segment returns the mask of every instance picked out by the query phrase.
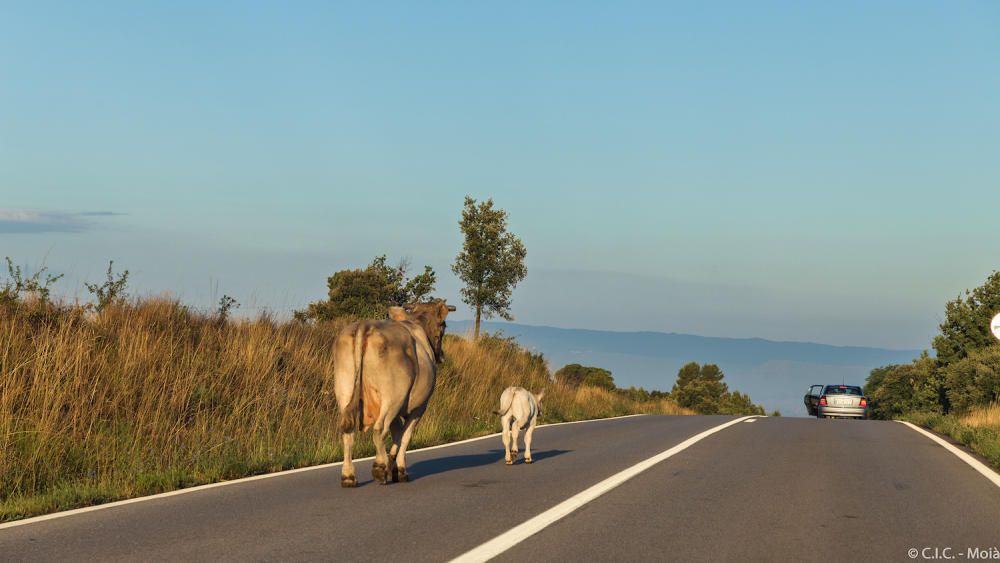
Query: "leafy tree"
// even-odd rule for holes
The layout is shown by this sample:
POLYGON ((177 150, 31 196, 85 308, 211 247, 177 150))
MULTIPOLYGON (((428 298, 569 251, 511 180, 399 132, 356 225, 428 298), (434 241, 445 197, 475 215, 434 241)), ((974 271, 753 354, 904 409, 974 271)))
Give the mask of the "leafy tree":
POLYGON ((344 270, 337 272, 328 278, 328 299, 310 304, 306 309, 294 313, 296 319, 303 321, 327 321, 346 316, 364 318, 383 318, 389 306, 399 306, 427 299, 434 288, 436 274, 430 266, 425 266, 423 273, 407 278, 408 263, 402 260, 395 268, 386 264, 386 255, 376 257, 365 269, 344 270))
POLYGON ((654 389, 652 390, 648 390, 642 387, 637 387, 631 386, 627 388, 616 388, 615 391, 624 396, 634 400, 642 402, 659 400, 664 399, 669 399, 670 396, 668 392, 654 389))
POLYGON ((452 271, 464 282, 465 286, 461 291, 463 301, 475 309, 475 327, 474 338, 479 339, 481 317, 489 319, 495 314, 506 320, 514 320, 509 311, 511 304, 511 296, 515 285, 526 277, 527 271, 525 264, 526 250, 521 240, 507 230, 507 212, 494 206, 492 199, 477 204, 473 198, 466 196, 462 216, 459 225, 464 237, 463 247, 452 267, 452 271))
POLYGON ((677 379, 669 395, 680 405, 692 409, 701 414, 718 414, 723 407, 723 400, 728 391, 728 386, 723 382, 724 374, 716 364, 706 364, 702 366, 695 362, 691 362, 681 367, 678 373, 677 379))
POLYGON ((883 384, 887 375, 900 365, 892 364, 872 369, 863 387, 864 392, 867 397, 871 398, 883 384))
POLYGON ((987 279, 984 284, 970 291, 966 290, 964 298, 961 294, 954 300, 947 303, 944 322, 940 325, 941 334, 935 337, 933 343, 937 358, 941 365, 946 365, 966 357, 973 351, 993 344, 995 340, 990 332, 989 323, 993 316, 1000 312, 1000 272, 994 271, 987 279))
POLYGON ((940 325, 941 333, 932 340, 937 358, 932 358, 925 352, 910 364, 886 366, 873 370, 866 381, 865 392, 872 401, 872 416, 878 418, 892 418, 915 412, 946 413, 950 411, 962 413, 973 407, 986 404, 1000 398, 1000 349, 990 333, 989 323, 992 317, 1000 311, 1000 272, 994 270, 983 285, 959 296, 946 304, 945 319, 940 325))
POLYGON ((748 394, 741 393, 737 391, 732 391, 723 395, 719 403, 718 414, 739 415, 765 415, 764 408, 752 402, 748 394))
POLYGON ((588 385, 600 387, 610 390, 616 389, 611 372, 602 368, 589 366, 585 366, 575 363, 573 364, 568 364, 559 370, 554 374, 556 378, 572 385, 588 385))
POLYGON ((129 270, 125 270, 116 277, 113 272, 113 261, 109 261, 109 265, 106 274, 106 281, 101 285, 85 283, 87 290, 97 298, 95 309, 99 312, 109 305, 125 299, 126 295, 125 291, 129 274, 129 270))
POLYGON ((987 348, 971 352, 967 357, 952 363, 942 370, 950 409, 958 413, 964 413, 973 407, 987 405, 994 401, 1000 400, 1000 345, 994 345, 987 348))
POLYGON ((700 365, 695 362, 690 362, 681 368, 670 395, 679 405, 692 409, 701 414, 761 415, 765 414, 764 408, 752 402, 749 395, 735 391, 729 391, 722 370, 715 364, 700 365))
POLYGON ((633 400, 643 402, 651 400, 652 396, 651 393, 644 388, 640 387, 631 386, 624 389, 618 389, 619 393, 633 400))
POLYGON ((943 382, 935 360, 925 352, 910 364, 893 365, 877 368, 870 373, 865 385, 865 394, 872 402, 870 409, 872 418, 893 419, 910 412, 942 412, 942 397, 943 382))

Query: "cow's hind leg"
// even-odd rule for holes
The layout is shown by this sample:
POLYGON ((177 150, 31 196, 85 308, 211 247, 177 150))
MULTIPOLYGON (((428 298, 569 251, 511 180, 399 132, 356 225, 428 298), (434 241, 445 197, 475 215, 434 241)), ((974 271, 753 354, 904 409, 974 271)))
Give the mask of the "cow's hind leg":
POLYGON ((423 413, 413 413, 406 419, 399 444, 399 448, 395 458, 392 461, 396 468, 396 472, 393 476, 394 482, 409 482, 405 457, 408 446, 414 432, 415 428, 423 413))
POLYGON ((393 482, 399 482, 399 469, 397 463, 397 458, 401 443, 406 421, 400 416, 396 416, 390 425, 390 431, 392 443, 388 453, 388 458, 389 468, 393 482))
POLYGON ((379 484, 385 484, 387 479, 388 462, 388 458, 385 444, 385 440, 389 433, 389 426, 386 422, 385 417, 380 417, 373 427, 373 441, 376 449, 376 453, 372 468, 372 476, 379 484))
POLYGON ((372 473, 374 479, 381 484, 385 484, 389 475, 389 459, 386 449, 385 441, 390 432, 394 420, 398 418, 402 404, 403 396, 391 402, 387 401, 382 403, 382 407, 373 426, 373 439, 376 450, 376 455, 373 462, 372 473))
POLYGON ((533 462, 532 458, 531 447, 533 434, 536 424, 537 417, 533 417, 526 431, 524 440, 525 446, 525 463, 530 464, 533 462))

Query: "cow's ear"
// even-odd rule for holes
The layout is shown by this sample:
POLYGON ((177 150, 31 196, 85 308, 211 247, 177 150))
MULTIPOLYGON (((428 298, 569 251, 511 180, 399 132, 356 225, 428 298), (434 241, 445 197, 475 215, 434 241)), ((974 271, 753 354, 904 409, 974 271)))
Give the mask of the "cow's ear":
POLYGON ((408 319, 407 314, 405 310, 401 307, 393 306, 388 309, 390 319, 397 321, 402 321, 408 319))

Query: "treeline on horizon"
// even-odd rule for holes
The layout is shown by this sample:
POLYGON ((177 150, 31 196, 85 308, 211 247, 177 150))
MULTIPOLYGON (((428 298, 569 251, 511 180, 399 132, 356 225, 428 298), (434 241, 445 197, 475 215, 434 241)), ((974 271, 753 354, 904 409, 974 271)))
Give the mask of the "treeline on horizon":
POLYGON ((933 356, 926 350, 910 363, 884 366, 872 370, 866 381, 865 392, 872 402, 872 418, 911 420, 945 433, 966 444, 1000 468, 1000 343, 991 333, 989 324, 993 316, 1000 312, 1000 272, 994 271, 981 286, 968 291, 945 304, 944 320, 939 326, 940 332, 932 340, 933 356))
MULTIPOLYGON (((664 398, 673 400, 680 406, 690 409, 699 414, 748 415, 764 415, 765 411, 763 407, 754 403, 747 394, 729 390, 722 371, 717 365, 707 363, 701 366, 696 362, 690 362, 679 369, 676 381, 670 391, 650 390, 640 387, 620 388, 616 386, 611 372, 607 369, 574 363, 565 365, 554 373, 555 378, 577 385, 582 384, 592 385, 621 393, 639 400, 659 399, 664 398)), ((780 416, 780 411, 774 410, 772 416, 780 416)))

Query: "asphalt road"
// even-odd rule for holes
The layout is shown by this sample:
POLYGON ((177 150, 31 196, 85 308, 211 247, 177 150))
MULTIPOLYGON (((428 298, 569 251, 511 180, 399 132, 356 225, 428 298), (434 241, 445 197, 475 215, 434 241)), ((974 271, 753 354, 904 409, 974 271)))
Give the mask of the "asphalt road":
MULTIPOLYGON (((737 424, 709 436, 610 491, 503 553, 498 559, 513 561, 819 561, 911 561, 907 550, 930 548, 963 560, 967 548, 1000 548, 1000 489, 949 452, 900 423, 869 421, 762 418, 737 424)), ((337 466, 147 501, 0 530, 0 559, 15 561, 192 561, 197 560, 446 561, 478 546, 601 481, 733 417, 657 417, 647 416, 538 428, 535 435, 534 465, 504 466, 499 437, 409 455, 411 483, 378 486, 370 481, 370 461, 357 464, 361 488, 340 489, 337 466)))

